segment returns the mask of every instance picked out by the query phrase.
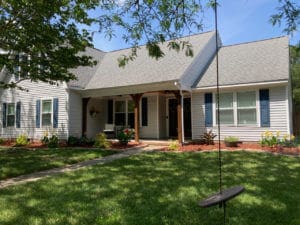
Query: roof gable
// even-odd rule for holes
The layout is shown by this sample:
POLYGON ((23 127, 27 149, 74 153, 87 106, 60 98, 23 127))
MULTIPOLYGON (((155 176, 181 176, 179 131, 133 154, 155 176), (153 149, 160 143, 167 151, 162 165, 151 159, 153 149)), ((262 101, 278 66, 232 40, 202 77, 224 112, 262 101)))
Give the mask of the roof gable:
POLYGON ((187 57, 184 51, 177 52, 172 50, 170 52, 167 46, 168 42, 161 45, 162 50, 167 53, 165 56, 157 60, 149 57, 146 46, 141 46, 137 53, 137 58, 133 61, 129 62, 123 69, 118 66, 118 58, 123 55, 128 55, 132 49, 123 49, 123 50, 106 53, 99 66, 95 74, 89 82, 85 89, 96 89, 127 86, 133 85, 148 84, 160 82, 179 80, 189 66, 200 52, 204 49, 206 45, 214 36, 215 32, 208 32, 200 34, 182 38, 182 40, 187 40, 192 44, 193 48, 194 57, 187 57))
MULTIPOLYGON (((229 46, 221 47, 219 51, 219 85, 234 85, 252 83, 270 82, 274 81, 289 80, 289 46, 288 37, 280 37, 271 39, 235 45, 229 46)), ((194 86, 195 88, 200 88, 216 86, 216 60, 215 57, 212 61, 194 86)))

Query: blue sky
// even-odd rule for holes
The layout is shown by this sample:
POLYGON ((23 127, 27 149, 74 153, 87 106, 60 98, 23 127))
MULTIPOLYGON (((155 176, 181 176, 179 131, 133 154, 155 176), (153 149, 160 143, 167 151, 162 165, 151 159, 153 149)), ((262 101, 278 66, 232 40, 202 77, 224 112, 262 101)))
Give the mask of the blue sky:
MULTIPOLYGON (((265 39, 286 35, 282 31, 284 27, 272 26, 270 22, 269 23, 270 16, 276 12, 276 7, 278 7, 278 0, 219 0, 220 7, 218 9, 218 18, 219 30, 223 45, 228 45, 265 39)), ((121 33, 117 33, 117 37, 110 40, 106 39, 102 34, 95 34, 94 39, 94 43, 95 47, 104 51, 109 51, 129 47, 129 46, 125 44, 121 37, 121 33)), ((205 9, 204 28, 203 32, 215 29, 214 28, 214 16, 211 9, 205 9)), ((297 44, 300 40, 300 32, 298 31, 293 34, 290 38, 290 44, 297 44)))

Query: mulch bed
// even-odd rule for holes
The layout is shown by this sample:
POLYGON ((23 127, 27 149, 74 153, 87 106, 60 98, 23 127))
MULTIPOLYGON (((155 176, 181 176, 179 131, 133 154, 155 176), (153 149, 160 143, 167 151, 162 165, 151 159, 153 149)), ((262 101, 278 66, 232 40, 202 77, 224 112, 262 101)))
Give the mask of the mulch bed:
MULTIPOLYGON (((221 149, 224 150, 235 151, 239 150, 258 151, 264 151, 268 152, 284 154, 295 155, 300 155, 300 148, 298 147, 272 147, 274 148, 260 146, 258 143, 250 143, 244 142, 246 143, 239 143, 237 147, 228 147, 223 143, 221 143, 221 149)), ((218 143, 213 144, 215 145, 210 145, 190 144, 185 145, 181 147, 180 147, 179 151, 185 152, 190 151, 217 151, 219 146, 218 147, 218 143)), ((164 150, 168 150, 167 146, 164 150)))

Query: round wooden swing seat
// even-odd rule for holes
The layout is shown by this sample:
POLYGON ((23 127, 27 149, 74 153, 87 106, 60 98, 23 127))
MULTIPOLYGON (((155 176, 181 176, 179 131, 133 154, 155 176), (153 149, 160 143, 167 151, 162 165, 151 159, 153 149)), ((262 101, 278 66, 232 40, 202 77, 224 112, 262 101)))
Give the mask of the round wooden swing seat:
POLYGON ((223 205, 227 201, 237 196, 245 190, 246 189, 242 186, 237 186, 233 187, 223 190, 221 194, 220 192, 214 194, 199 202, 199 205, 204 208, 207 207, 213 206, 219 204, 219 205, 222 204, 223 205))

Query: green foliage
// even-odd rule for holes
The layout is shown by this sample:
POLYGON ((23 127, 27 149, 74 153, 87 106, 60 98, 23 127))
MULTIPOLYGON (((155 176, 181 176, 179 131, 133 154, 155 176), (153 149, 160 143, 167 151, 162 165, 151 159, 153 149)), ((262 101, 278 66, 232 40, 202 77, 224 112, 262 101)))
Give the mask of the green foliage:
POLYGON ((296 112, 300 112, 300 45, 296 46, 290 46, 290 53, 291 71, 292 86, 293 102, 294 109, 296 112))
POLYGON ((42 141, 43 144, 50 148, 58 148, 59 144, 59 140, 57 135, 56 134, 52 134, 49 138, 48 133, 47 131, 44 136, 41 141, 42 141))
POLYGON ((81 146, 93 146, 95 141, 93 138, 89 138, 84 135, 79 139, 78 144, 81 146))
POLYGON ((127 144, 134 136, 134 129, 129 129, 127 128, 118 133, 117 137, 119 141, 119 143, 123 144, 127 144))
POLYGON ((70 146, 75 146, 79 144, 79 138, 78 138, 74 136, 69 136, 68 139, 67 144, 70 146))
POLYGON ((94 147, 100 148, 107 149, 111 147, 111 143, 107 140, 106 135, 104 133, 100 133, 98 134, 97 134, 95 138, 94 147))
POLYGON ((2 138, 0 138, 0 144, 3 144, 4 143, 4 139, 2 138))
POLYGON ((288 34, 290 34, 293 32, 299 30, 297 29, 300 23, 300 6, 293 1, 289 0, 278 0, 279 2, 279 7, 277 7, 277 13, 272 15, 271 14, 270 22, 274 25, 279 25, 283 22, 285 23, 285 27, 283 31, 288 34))
POLYGON ((276 132, 276 134, 268 130, 261 134, 260 146, 275 147, 292 147, 296 146, 295 137, 295 136, 286 134, 282 136, 281 136, 279 131, 276 132))
POLYGON ((172 151, 178 151, 179 149, 179 144, 178 140, 174 140, 176 141, 170 141, 172 142, 168 145, 168 149, 172 151))
POLYGON ((21 146, 25 146, 29 144, 30 143, 28 139, 28 136, 26 134, 22 134, 17 137, 15 146, 19 147, 21 146))
POLYGON ((92 33, 86 29, 78 29, 79 25, 90 25, 95 20, 88 15, 88 10, 95 8, 98 3, 97 1, 92 1, 54 0, 50 1, 28 0, 9 0, 0 2, 0 37, 1 49, 7 52, 7 54, 0 54, 0 68, 6 67, 10 74, 20 75, 21 79, 16 82, 8 83, 0 82, 0 87, 5 88, 13 87, 18 87, 20 81, 27 79, 34 81, 43 81, 51 84, 55 84, 60 81, 68 81, 75 79, 75 75, 70 72, 70 68, 75 68, 79 66, 90 66, 95 63, 92 58, 78 53, 84 51, 86 47, 91 45, 92 39, 92 33), (15 60, 17 53, 23 53, 21 60, 15 60), (20 71, 15 71, 16 65, 20 66, 20 71), (25 57, 30 56, 30 61, 25 57))
POLYGON ((201 137, 200 139, 203 144, 210 145, 214 145, 214 138, 218 135, 215 135, 212 131, 211 129, 209 132, 205 132, 201 137))
POLYGON ((226 142, 238 142, 239 140, 239 138, 234 136, 227 136, 229 137, 225 137, 224 140, 226 142))

